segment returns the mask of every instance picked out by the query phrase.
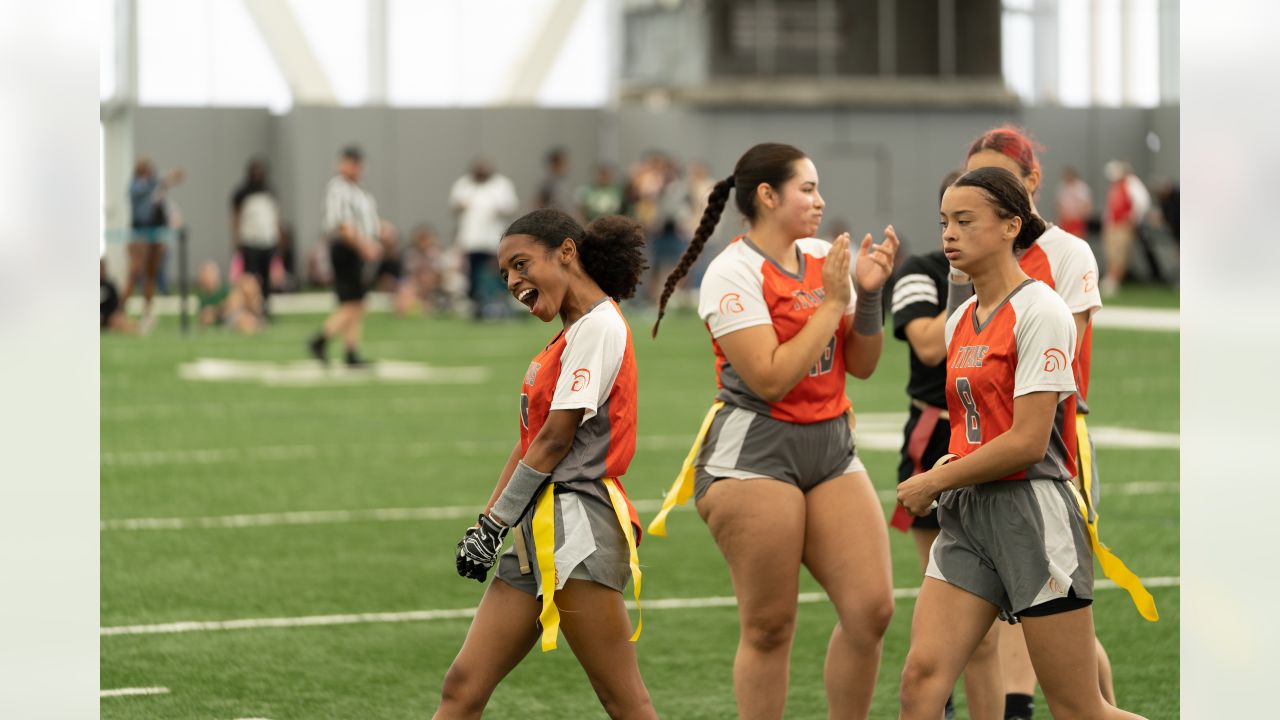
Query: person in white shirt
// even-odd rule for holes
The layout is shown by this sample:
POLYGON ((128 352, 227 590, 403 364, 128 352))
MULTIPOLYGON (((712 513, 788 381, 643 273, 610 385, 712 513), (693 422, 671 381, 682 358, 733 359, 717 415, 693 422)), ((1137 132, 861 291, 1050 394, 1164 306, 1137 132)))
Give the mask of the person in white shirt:
POLYGON ((473 304, 473 316, 478 319, 484 316, 485 308, 490 303, 492 280, 497 274, 496 255, 499 241, 510 217, 518 209, 518 200, 514 186, 508 178, 495 172, 486 160, 475 160, 469 173, 457 179, 450 192, 450 206, 458 215, 457 242, 468 261, 469 296, 473 304))
POLYGON ((231 200, 232 210, 231 224, 233 252, 240 255, 244 271, 256 277, 262 294, 263 307, 269 314, 270 280, 270 268, 278 249, 281 235, 281 222, 278 202, 268 182, 267 163, 263 158, 255 157, 249 163, 243 183, 236 188, 231 200))

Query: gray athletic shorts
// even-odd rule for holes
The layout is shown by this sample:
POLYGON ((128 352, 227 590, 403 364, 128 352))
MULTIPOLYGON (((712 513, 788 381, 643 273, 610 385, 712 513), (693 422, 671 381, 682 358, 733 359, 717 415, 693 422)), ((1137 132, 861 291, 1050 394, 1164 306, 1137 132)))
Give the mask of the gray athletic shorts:
POLYGON ((932 547, 926 575, 968 591, 999 607, 1002 618, 1011 621, 1028 608, 1062 598, 1092 599, 1093 582, 1093 559, 1086 527, 1072 491, 1065 482, 1043 479, 1024 481, 997 481, 946 491, 939 498, 938 514, 941 532, 932 547))
POLYGON ((779 420, 745 409, 726 404, 716 413, 697 458, 695 468, 695 499, 701 499, 714 481, 725 478, 747 479, 770 478, 794 485, 805 493, 822 483, 845 474, 866 469, 857 455, 846 415, 811 424, 800 424, 779 420))
MULTIPOLYGON (((558 483, 554 503, 555 548, 554 555, 558 578, 557 589, 563 588, 566 579, 588 580, 622 592, 631 577, 629 547, 612 506, 595 493, 573 491, 558 483)), ((523 516, 514 532, 523 532, 529 559, 530 572, 522 575, 514 543, 499 559, 496 576, 516 589, 541 598, 541 575, 536 562, 536 549, 532 528, 535 502, 523 516)))

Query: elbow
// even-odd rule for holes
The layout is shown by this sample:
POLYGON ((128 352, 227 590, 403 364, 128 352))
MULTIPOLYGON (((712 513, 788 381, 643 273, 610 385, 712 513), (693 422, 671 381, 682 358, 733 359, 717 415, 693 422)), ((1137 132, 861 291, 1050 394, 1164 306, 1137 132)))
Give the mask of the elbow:
POLYGON ((1030 467, 1042 461, 1048 451, 1049 439, 1047 435, 1043 437, 1025 438, 1019 445, 1019 467, 1030 467))
POLYGON ((944 361, 946 356, 945 348, 929 348, 921 352, 917 352, 917 356, 921 363, 929 367, 936 367, 944 361))
POLYGON ((789 388, 771 387, 758 392, 761 398, 768 403, 773 404, 781 402, 789 392, 789 388))
POLYGON ((874 365, 867 367, 859 367, 855 366, 849 368, 849 374, 858 379, 863 380, 869 379, 873 374, 875 369, 874 365))

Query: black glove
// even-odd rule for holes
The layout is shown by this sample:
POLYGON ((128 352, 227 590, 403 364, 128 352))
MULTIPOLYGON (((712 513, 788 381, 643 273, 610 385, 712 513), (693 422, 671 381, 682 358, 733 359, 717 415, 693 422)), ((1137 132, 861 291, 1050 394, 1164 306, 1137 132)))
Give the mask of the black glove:
POLYGON ((457 570, 460 576, 484 582, 488 571, 495 563, 505 537, 509 529, 494 522, 485 514, 481 514, 478 519, 478 525, 467 529, 462 540, 458 543, 456 561, 457 570))

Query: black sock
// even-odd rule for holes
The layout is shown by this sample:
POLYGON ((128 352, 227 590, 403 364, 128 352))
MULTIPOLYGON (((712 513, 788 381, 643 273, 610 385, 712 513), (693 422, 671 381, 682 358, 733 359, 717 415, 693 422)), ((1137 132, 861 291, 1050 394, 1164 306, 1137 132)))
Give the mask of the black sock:
POLYGON ((1029 695, 1014 693, 1006 694, 1004 718, 1007 720, 1012 720, 1016 719, 1020 720, 1032 718, 1033 710, 1033 697, 1029 695))

